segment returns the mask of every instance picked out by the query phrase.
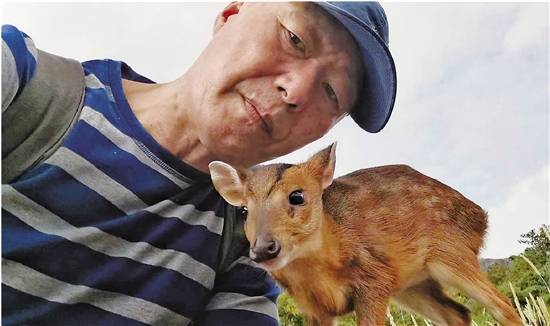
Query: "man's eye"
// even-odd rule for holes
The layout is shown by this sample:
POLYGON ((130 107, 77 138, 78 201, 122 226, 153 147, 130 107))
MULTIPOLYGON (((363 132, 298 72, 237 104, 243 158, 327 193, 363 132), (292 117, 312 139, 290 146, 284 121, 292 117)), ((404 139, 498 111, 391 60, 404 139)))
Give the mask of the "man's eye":
POLYGON ((287 30, 290 41, 294 47, 295 47, 302 51, 305 51, 305 46, 301 39, 295 34, 288 30, 287 30))
POLYGON ((237 208, 238 215, 245 221, 248 215, 248 210, 246 206, 242 206, 237 208))
POLYGON ((325 85, 325 90, 329 99, 335 102, 336 103, 338 103, 338 99, 335 92, 332 87, 328 84, 325 85))

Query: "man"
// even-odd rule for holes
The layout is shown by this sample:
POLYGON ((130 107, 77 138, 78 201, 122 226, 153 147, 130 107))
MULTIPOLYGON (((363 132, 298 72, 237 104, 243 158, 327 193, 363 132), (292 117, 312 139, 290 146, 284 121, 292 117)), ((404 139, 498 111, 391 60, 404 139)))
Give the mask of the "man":
MULTIPOLYGON (((375 3, 230 3, 216 19, 213 38, 192 67, 173 83, 155 84, 123 63, 106 59, 83 62, 84 84, 82 103, 59 134, 59 138, 36 164, 3 185, 3 257, 2 270, 3 324, 120 324, 277 325, 276 298, 279 291, 269 276, 243 256, 247 251, 242 235, 243 213, 224 202, 212 187, 207 170, 208 163, 216 159, 245 168, 292 151, 320 137, 348 113, 365 131, 378 132, 389 119, 395 96, 395 69, 387 47, 387 23, 381 7, 375 3)), ((3 28, 3 164, 49 120, 56 100, 63 100, 73 86, 62 83, 65 77, 55 68, 45 83, 35 86, 48 70, 40 64, 51 59, 36 49, 31 39, 12 25, 3 28), (45 108, 37 127, 25 133, 6 133, 15 122, 35 119, 35 106, 45 108), (29 107, 28 88, 47 98, 29 107)))

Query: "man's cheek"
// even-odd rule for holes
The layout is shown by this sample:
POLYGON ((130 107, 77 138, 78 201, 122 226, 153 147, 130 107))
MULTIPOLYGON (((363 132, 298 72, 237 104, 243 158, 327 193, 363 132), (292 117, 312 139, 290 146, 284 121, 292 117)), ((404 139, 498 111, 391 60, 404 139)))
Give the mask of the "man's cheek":
POLYGON ((221 126, 219 131, 222 136, 227 136, 231 134, 231 130, 232 130, 230 126, 226 125, 223 125, 221 126))

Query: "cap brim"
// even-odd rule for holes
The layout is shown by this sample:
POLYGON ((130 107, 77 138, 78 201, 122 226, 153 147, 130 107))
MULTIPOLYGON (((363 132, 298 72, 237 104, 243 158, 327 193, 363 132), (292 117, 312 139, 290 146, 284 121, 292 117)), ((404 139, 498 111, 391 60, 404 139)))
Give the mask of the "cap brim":
POLYGON ((379 132, 386 124, 390 118, 396 97, 397 81, 396 71, 394 62, 390 52, 383 40, 369 27, 351 14, 327 2, 315 2, 338 20, 350 33, 354 37, 362 55, 365 71, 365 82, 364 87, 360 92, 358 103, 354 108, 350 115, 361 128, 369 132, 374 133, 379 132))

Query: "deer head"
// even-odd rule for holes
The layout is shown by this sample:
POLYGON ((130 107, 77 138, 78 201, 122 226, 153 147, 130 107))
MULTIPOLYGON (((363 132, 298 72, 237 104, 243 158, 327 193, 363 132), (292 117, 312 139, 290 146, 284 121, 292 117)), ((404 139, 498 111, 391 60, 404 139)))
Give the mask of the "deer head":
POLYGON ((281 164, 260 165, 246 170, 235 168, 228 164, 218 161, 210 162, 209 168, 214 187, 229 204, 247 208, 247 218, 245 224, 245 232, 250 245, 250 257, 268 270, 276 270, 284 267, 291 261, 305 254, 310 250, 319 246, 320 228, 323 217, 323 207, 322 198, 323 192, 332 182, 334 172, 336 143, 315 154, 305 162, 297 165, 281 164))

